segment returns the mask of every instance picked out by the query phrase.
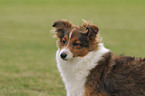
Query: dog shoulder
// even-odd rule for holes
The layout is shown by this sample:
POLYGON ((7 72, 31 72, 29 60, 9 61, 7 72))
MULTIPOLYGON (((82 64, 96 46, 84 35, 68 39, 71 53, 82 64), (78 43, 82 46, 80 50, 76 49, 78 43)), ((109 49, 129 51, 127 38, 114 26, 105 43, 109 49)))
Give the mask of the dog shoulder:
MULTIPOLYGON (((128 93, 128 96, 132 95, 130 96, 141 96, 145 95, 145 59, 138 58, 126 56, 116 56, 110 52, 104 55, 104 59, 100 60, 98 65, 93 69, 91 70, 90 74, 87 79, 86 84, 85 84, 87 92, 90 92, 91 94, 105 94, 103 95, 98 95, 101 96, 115 96, 119 94, 119 96, 126 96, 128 93)), ((88 94, 87 96, 89 96, 88 94)), ((90 95, 92 96, 94 95, 90 95)))

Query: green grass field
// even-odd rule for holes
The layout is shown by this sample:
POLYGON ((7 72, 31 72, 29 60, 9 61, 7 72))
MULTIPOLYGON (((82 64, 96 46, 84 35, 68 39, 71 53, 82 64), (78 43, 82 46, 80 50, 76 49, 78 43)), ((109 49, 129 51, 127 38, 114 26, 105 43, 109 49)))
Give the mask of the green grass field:
POLYGON ((52 28, 51 26, 55 20, 66 19, 70 20, 76 25, 82 24, 82 18, 91 21, 95 24, 99 26, 101 35, 106 47, 110 49, 116 54, 122 54, 140 57, 145 57, 145 0, 83 0, 0 0, 0 96, 66 96, 64 86, 61 80, 61 78, 56 66, 55 57, 55 53, 57 49, 55 43, 56 39, 52 38, 53 34, 49 32, 52 28))

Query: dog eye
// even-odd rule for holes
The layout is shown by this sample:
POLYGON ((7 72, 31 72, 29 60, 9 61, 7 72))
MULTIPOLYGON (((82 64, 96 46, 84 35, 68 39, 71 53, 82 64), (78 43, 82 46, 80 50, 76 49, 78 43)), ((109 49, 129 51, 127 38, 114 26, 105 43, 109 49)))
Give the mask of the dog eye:
POLYGON ((73 46, 77 46, 81 44, 78 43, 73 43, 73 46))
POLYGON ((63 40, 62 43, 65 44, 66 42, 67 41, 63 40))

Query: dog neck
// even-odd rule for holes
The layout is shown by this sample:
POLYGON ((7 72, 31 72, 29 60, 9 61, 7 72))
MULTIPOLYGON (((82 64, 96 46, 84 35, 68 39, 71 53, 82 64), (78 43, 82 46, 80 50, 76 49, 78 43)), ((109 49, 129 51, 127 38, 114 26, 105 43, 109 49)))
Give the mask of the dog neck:
POLYGON ((84 96, 84 87, 87 77, 89 74, 91 69, 96 67, 98 62, 104 58, 102 56, 110 51, 110 50, 105 48, 102 43, 100 43, 97 50, 89 52, 86 56, 82 57, 74 57, 74 58, 70 60, 66 60, 66 61, 61 59, 59 55, 60 50, 59 48, 56 54, 57 65, 60 72, 63 80, 65 84, 65 87, 67 91, 67 96, 84 96))

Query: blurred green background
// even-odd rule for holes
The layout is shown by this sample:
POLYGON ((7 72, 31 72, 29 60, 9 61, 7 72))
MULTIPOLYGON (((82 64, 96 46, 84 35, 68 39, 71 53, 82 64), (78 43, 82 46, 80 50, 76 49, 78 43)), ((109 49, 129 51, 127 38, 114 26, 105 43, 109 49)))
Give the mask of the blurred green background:
POLYGON ((61 80, 61 78, 56 66, 55 57, 55 53, 57 49, 55 44, 56 40, 53 38, 53 34, 49 31, 53 28, 51 26, 54 21, 62 19, 67 19, 78 25, 82 24, 82 18, 91 21, 95 24, 99 26, 101 35, 106 47, 110 49, 116 54, 122 54, 140 57, 145 57, 145 0, 0 0, 0 96, 66 96, 64 86, 61 80))

